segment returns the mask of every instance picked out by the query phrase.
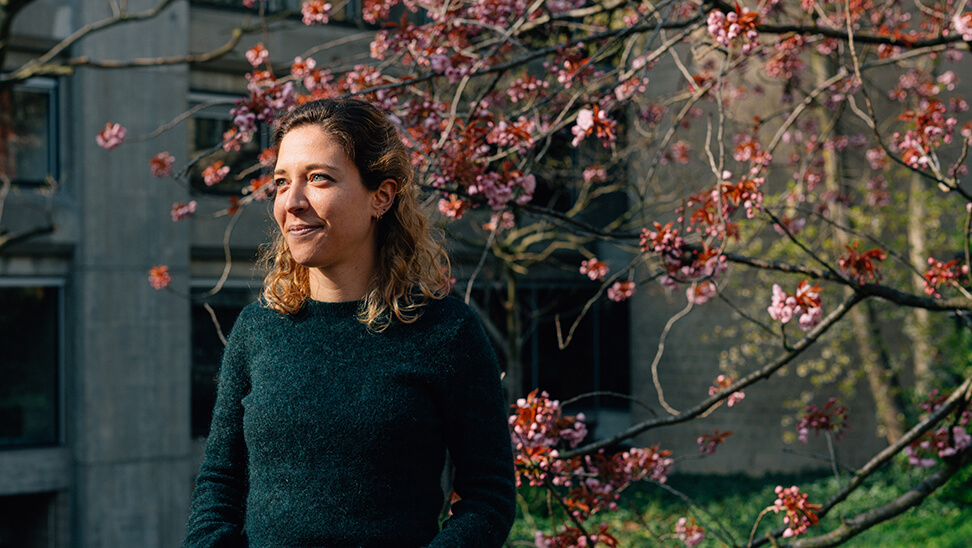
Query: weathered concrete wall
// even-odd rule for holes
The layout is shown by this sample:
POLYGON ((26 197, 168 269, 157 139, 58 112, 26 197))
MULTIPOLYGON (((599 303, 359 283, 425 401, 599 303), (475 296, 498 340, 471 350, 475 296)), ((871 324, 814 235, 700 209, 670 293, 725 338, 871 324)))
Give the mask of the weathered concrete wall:
MULTIPOLYGON (((75 343, 68 382, 68 439, 75 461, 73 493, 74 545, 82 548, 133 546, 152 548, 175 546, 180 542, 188 509, 189 486, 184 480, 189 463, 189 301, 149 287, 145 273, 154 264, 169 264, 173 290, 187 294, 189 263, 188 226, 172 222, 164 213, 173 202, 187 199, 186 191, 168 181, 155 180, 148 168, 149 158, 162 149, 180 159, 187 158, 185 133, 171 131, 144 143, 138 138, 152 133, 160 122, 170 120, 185 110, 189 71, 185 65, 108 71, 82 68, 70 81, 69 137, 76 154, 70 185, 77 196, 82 217, 70 290, 73 295, 69 322, 75 343), (105 152, 95 143, 94 135, 108 121, 123 123, 129 129, 126 146, 105 152)), ((172 56, 187 54, 188 4, 176 3, 148 22, 123 25, 81 41, 72 53, 97 59, 172 56)), ((76 4, 78 26, 110 16, 109 5, 97 0, 82 0, 76 4)), ((129 11, 148 10, 157 4, 151 0, 128 2, 129 11)))

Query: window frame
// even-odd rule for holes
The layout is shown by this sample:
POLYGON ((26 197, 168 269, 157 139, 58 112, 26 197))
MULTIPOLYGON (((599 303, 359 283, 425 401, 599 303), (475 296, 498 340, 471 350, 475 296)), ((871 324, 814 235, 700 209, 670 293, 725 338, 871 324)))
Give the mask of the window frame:
POLYGON ((64 278, 49 276, 0 276, 0 289, 36 287, 49 287, 57 289, 57 357, 55 387, 56 398, 55 403, 54 418, 56 422, 55 431, 55 438, 52 443, 34 443, 12 444, 8 445, 0 444, 0 451, 21 450, 31 448, 60 447, 65 444, 66 436, 66 347, 66 282, 64 278))
POLYGON ((33 77, 13 85, 11 91, 15 93, 19 92, 42 93, 47 95, 48 110, 47 129, 49 138, 48 142, 49 146, 47 156, 46 175, 44 180, 27 180, 12 177, 11 182, 16 185, 37 187, 46 183, 46 176, 49 176, 56 181, 60 181, 60 146, 59 101, 58 97, 59 83, 57 79, 46 77, 33 77))

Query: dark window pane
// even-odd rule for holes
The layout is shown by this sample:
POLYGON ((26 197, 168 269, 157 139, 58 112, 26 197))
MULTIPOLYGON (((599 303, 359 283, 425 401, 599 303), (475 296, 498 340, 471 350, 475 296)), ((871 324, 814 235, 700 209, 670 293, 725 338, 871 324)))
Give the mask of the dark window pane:
POLYGON ((251 290, 230 288, 222 290, 214 296, 206 298, 203 302, 194 302, 191 310, 192 318, 191 427, 193 437, 202 437, 208 435, 216 394, 216 384, 219 367, 224 348, 212 316, 202 303, 207 302, 216 316, 220 330, 227 337, 241 310, 257 297, 251 290))
POLYGON ((58 521, 58 505, 63 505, 66 498, 66 494, 46 493, 9 496, 0 496, 0 548, 28 548, 66 545, 64 526, 58 521))
POLYGON ((54 161, 54 142, 52 132, 51 113, 52 92, 48 90, 39 90, 15 87, 0 93, 0 171, 14 182, 22 184, 39 184, 44 182, 48 176, 57 177, 54 161))
MULTIPOLYGON (((596 284, 579 284, 557 283, 542 285, 535 282, 526 282, 517 289, 517 298, 523 339, 521 349, 523 375, 520 380, 521 396, 536 388, 548 392, 550 396, 561 401, 596 391, 607 391, 631 395, 628 311, 628 302, 616 303, 602 297, 592 306, 580 321, 568 346, 563 351, 559 348, 556 319, 559 315, 561 338, 565 339, 588 301, 597 291, 596 284)), ((508 309, 504 306, 505 289, 499 287, 475 288, 471 294, 481 311, 488 314, 494 326, 506 337, 508 309)), ((630 401, 623 397, 602 395, 582 399, 572 410, 629 409, 630 401)), ((501 349, 497 354, 503 356, 501 349)))
MULTIPOLYGON (((250 180, 259 176, 260 172, 259 168, 255 169, 261 149, 262 136, 257 134, 247 143, 242 144, 239 150, 227 151, 220 147, 195 164, 189 172, 191 186, 195 191, 213 194, 228 194, 237 195, 250 184, 250 180), (219 161, 230 168, 228 175, 220 182, 211 186, 206 185, 202 172, 209 166, 219 161), (248 175, 240 176, 247 171, 248 175)), ((209 151, 223 141, 223 134, 233 127, 232 120, 206 116, 192 118, 190 126, 192 134, 190 157, 194 158, 209 151)), ((228 111, 230 107, 222 106, 228 111)))
POLYGON ((0 287, 0 380, 0 442, 0 446, 46 445, 58 443, 58 373, 59 351, 58 320, 59 314, 58 289, 54 287, 0 287))

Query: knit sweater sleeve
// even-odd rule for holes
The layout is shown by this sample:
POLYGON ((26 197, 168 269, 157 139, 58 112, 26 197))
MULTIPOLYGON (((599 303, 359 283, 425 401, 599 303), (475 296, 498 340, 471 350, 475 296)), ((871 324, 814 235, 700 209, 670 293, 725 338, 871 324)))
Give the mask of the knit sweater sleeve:
POLYGON ((184 548, 245 547, 246 543, 243 530, 247 492, 247 452, 243 432, 243 411, 242 400, 249 390, 248 365, 245 331, 250 320, 249 309, 245 309, 235 324, 224 353, 219 373, 217 397, 204 457, 193 494, 187 534, 183 544, 184 548))
POLYGON ((458 323, 455 339, 445 351, 452 363, 446 366, 450 372, 443 393, 446 441, 455 469, 454 490, 461 499, 452 506, 452 514, 428 547, 433 548, 497 548, 503 545, 515 518, 515 486, 512 450, 508 428, 506 402, 501 384, 497 359, 477 318, 471 312, 458 323))

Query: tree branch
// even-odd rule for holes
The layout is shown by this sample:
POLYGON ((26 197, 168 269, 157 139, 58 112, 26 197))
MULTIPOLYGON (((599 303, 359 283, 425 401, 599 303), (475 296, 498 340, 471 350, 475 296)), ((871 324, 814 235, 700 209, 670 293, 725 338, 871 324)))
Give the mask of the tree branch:
POLYGON ((606 439, 594 442, 573 450, 562 452, 560 458, 567 459, 580 455, 592 453, 600 449, 611 446, 654 428, 687 422, 703 414, 708 410, 728 398, 730 394, 743 389, 761 380, 768 378, 811 346, 846 314, 849 310, 864 298, 858 294, 853 294, 844 301, 784 354, 771 363, 758 370, 753 372, 686 411, 680 414, 646 420, 606 439))

